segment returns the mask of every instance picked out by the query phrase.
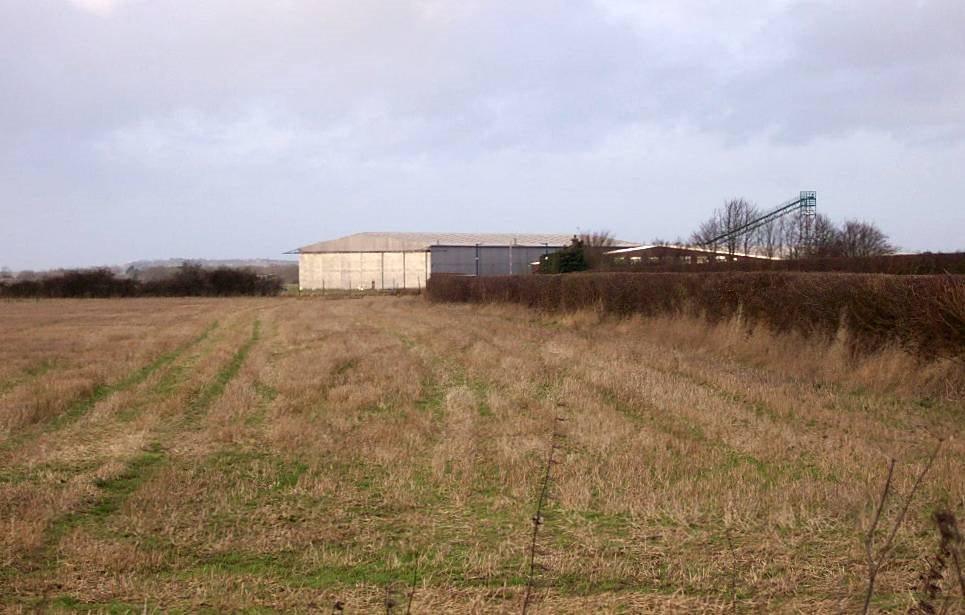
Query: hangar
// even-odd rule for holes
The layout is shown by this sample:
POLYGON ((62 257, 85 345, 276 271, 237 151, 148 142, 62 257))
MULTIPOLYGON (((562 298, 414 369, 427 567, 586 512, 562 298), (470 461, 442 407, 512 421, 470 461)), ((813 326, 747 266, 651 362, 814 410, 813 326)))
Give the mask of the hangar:
MULTIPOLYGON (((513 275, 530 273, 530 264, 545 254, 559 250, 570 243, 572 236, 563 234, 446 233, 392 232, 363 232, 336 239, 314 243, 294 250, 299 256, 299 290, 354 289, 414 289, 424 287, 427 279, 437 273, 472 275, 513 275)), ((615 247, 636 245, 625 242, 615 242, 615 247)))

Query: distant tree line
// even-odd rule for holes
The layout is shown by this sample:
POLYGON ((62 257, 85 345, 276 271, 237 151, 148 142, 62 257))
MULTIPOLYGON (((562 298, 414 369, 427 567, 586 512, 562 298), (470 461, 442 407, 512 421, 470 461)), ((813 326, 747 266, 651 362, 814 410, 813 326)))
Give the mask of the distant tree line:
POLYGON ((31 298, 99 298, 153 296, 275 296, 283 289, 283 282, 276 276, 266 275, 244 269, 221 267, 207 270, 196 264, 184 264, 166 277, 144 281, 128 277, 122 277, 107 268, 68 271, 33 279, 9 279, 0 283, 0 297, 31 298))
POLYGON ((691 235, 690 244, 704 245, 711 249, 734 254, 738 253, 787 258, 820 257, 846 257, 855 258, 879 256, 893 254, 896 250, 883 232, 872 223, 851 219, 838 228, 828 217, 818 213, 811 223, 811 242, 807 241, 807 220, 800 211, 769 221, 751 232, 735 237, 729 237, 719 244, 712 242, 716 237, 741 227, 765 213, 756 206, 742 198, 735 198, 727 201, 691 235))

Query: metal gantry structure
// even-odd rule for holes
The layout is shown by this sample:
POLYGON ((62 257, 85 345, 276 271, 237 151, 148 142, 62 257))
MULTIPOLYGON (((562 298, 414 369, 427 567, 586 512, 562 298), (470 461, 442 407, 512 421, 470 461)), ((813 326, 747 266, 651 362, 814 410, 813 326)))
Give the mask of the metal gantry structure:
POLYGON ((801 241, 806 248, 810 248, 814 239, 814 230, 816 215, 816 191, 801 191, 798 197, 787 201, 779 205, 775 208, 739 226, 735 227, 699 244, 703 246, 712 246, 741 237, 753 231, 770 222, 797 211, 801 211, 801 241))

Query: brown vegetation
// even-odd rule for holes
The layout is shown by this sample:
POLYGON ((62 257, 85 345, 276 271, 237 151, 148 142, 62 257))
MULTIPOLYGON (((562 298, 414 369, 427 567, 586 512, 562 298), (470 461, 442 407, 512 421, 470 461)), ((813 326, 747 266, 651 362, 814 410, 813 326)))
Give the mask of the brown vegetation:
POLYGON ((763 324, 778 333, 817 335, 830 339, 844 330, 853 351, 877 351, 888 345, 898 345, 924 357, 944 356, 961 357, 965 351, 965 276, 898 276, 845 274, 769 273, 674 274, 670 273, 603 273, 502 277, 434 276, 426 287, 431 300, 480 303, 495 302, 515 303, 546 310, 561 311, 591 308, 613 314, 672 315, 702 316, 712 324, 737 318, 749 328, 763 324))
POLYGON ((411 613, 520 612, 528 585, 534 511, 547 475, 547 451, 556 449, 540 520, 532 612, 856 612, 865 596, 864 542, 890 458, 898 458, 890 489, 907 495, 930 456, 937 435, 949 436, 907 510, 888 562, 877 574, 872 608, 900 613, 917 603, 913 593, 935 543, 931 511, 940 503, 957 510, 965 500, 965 490, 962 400, 946 392, 958 364, 945 360, 925 365, 896 349, 852 359, 838 342, 680 316, 604 318, 596 310, 546 315, 513 306, 434 305, 415 297, 373 297, 353 300, 226 299, 0 302, 0 353, 16 365, 0 367, 0 406, 20 419, 2 425, 0 451, 0 606, 10 612, 311 611, 355 613, 411 609, 411 613), (551 450, 561 403, 566 403, 565 445, 551 450), (62 382, 75 383, 34 404, 62 382))

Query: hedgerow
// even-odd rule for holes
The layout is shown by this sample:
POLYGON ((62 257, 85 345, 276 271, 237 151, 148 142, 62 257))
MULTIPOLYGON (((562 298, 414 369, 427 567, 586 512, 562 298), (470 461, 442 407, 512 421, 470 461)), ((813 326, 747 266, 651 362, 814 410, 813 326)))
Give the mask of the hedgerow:
POLYGON ((542 310, 563 311, 589 308, 619 315, 696 315, 715 323, 738 317, 750 327, 761 324, 775 331, 834 336, 843 325, 854 350, 873 350, 893 343, 925 356, 951 355, 961 357, 965 351, 965 275, 903 276, 872 274, 780 272, 678 273, 607 273, 482 277, 434 275, 429 281, 426 292, 431 301, 515 303, 542 310))
POLYGON ((611 259, 602 261, 599 269, 610 271, 645 272, 687 272, 696 273, 741 271, 745 272, 758 271, 838 272, 845 273, 881 273, 895 275, 922 275, 965 274, 965 252, 950 253, 929 253, 875 256, 871 257, 819 257, 773 260, 757 259, 728 262, 724 261, 713 261, 702 263, 649 262, 644 260, 638 263, 626 261, 619 263, 611 259))
POLYGON ((282 282, 278 277, 261 275, 248 270, 227 268, 205 269, 199 266, 189 264, 176 269, 166 278, 143 282, 135 279, 119 277, 108 269, 68 271, 34 280, 21 280, 6 284, 0 284, 0 297, 23 298, 105 298, 151 296, 269 296, 278 294, 282 289, 282 282))

